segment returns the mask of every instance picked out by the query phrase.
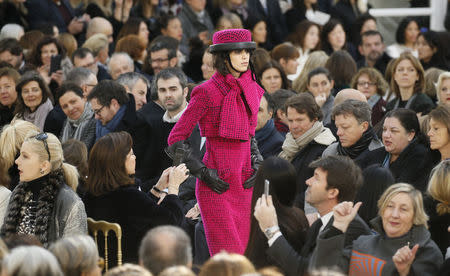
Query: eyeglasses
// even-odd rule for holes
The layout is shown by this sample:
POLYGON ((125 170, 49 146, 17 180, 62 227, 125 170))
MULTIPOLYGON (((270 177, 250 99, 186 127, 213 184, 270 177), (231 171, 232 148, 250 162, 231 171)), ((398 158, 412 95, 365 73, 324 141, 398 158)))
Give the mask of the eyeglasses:
POLYGON ((105 106, 102 106, 102 107, 96 110, 93 110, 93 112, 97 115, 99 115, 100 114, 102 110, 105 106))
POLYGON ((162 63, 169 60, 171 58, 167 58, 165 59, 160 58, 158 59, 149 59, 149 62, 150 64, 155 63, 162 63))
POLYGON ((376 83, 368 82, 357 82, 357 85, 360 86, 364 87, 367 86, 372 86, 376 85, 376 83))
POLYGON ((48 154, 48 161, 52 160, 51 159, 50 153, 47 141, 46 141, 48 137, 47 133, 43 132, 38 134, 34 137, 37 141, 38 140, 43 142, 46 150, 48 154))

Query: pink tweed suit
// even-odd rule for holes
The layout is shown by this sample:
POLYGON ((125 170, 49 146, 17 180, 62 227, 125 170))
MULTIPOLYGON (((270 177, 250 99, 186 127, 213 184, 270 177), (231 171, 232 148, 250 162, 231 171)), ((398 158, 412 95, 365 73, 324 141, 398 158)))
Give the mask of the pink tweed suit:
POLYGON ((169 145, 188 138, 194 126, 198 123, 201 135, 206 138, 206 151, 203 161, 208 168, 216 169, 220 178, 230 184, 229 190, 222 194, 214 193, 203 181, 197 180, 196 195, 204 224, 206 237, 211 256, 223 250, 236 253, 243 254, 247 245, 250 227, 252 189, 244 189, 243 184, 253 173, 251 166, 250 138, 254 136, 260 100, 264 91, 251 77, 251 71, 249 70, 236 80, 230 73, 226 76, 216 73, 206 82, 198 86, 192 91, 191 100, 187 109, 170 133, 168 140, 169 145))

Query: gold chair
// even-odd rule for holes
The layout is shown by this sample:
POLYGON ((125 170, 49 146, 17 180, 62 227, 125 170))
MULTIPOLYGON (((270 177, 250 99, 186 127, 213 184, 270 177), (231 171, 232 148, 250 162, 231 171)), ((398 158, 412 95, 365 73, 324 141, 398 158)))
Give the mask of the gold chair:
POLYGON ((98 241, 97 237, 98 235, 98 231, 102 231, 104 238, 104 255, 105 253, 104 263, 105 271, 108 271, 108 245, 107 240, 109 231, 113 231, 117 238, 117 265, 120 266, 122 265, 122 253, 121 244, 122 234, 122 230, 120 225, 116 223, 110 223, 104 220, 96 221, 91 218, 87 218, 88 228, 89 232, 93 234, 95 241, 98 247, 98 241))

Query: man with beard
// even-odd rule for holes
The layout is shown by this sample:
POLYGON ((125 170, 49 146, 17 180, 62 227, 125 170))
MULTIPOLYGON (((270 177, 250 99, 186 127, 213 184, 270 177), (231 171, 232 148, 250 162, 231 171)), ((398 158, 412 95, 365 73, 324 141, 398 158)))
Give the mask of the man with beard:
POLYGON ((377 31, 373 30, 365 31, 361 36, 361 40, 360 44, 358 48, 360 53, 362 57, 357 63, 358 69, 365 67, 372 67, 380 71, 384 76, 386 67, 389 62, 391 58, 385 53, 385 47, 381 33, 377 31))

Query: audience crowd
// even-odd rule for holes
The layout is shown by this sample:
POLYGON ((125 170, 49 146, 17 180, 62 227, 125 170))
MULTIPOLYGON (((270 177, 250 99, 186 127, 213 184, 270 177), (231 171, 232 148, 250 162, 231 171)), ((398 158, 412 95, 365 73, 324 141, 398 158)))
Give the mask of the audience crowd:
MULTIPOLYGON (((191 276, 286 275, 450 275, 450 33, 430 30, 425 19, 418 17, 403 17, 395 31, 395 43, 388 45, 377 25, 377 19, 368 13, 372 6, 363 0, 179 0, 173 1, 161 0, 0 0, 0 275, 64 275, 68 276, 129 275, 191 276), (235 49, 228 55, 210 51, 214 32, 228 29, 248 29, 257 48, 249 50, 251 77, 265 91, 252 114, 258 119, 251 145, 251 171, 243 169, 242 173, 252 209, 238 211, 243 221, 252 221, 241 248, 226 252, 207 239, 204 225, 216 222, 223 244, 235 236, 225 219, 214 219, 230 210, 200 209, 197 199, 202 188, 227 198, 233 190, 223 179, 232 173, 209 169, 207 176, 220 182, 222 186, 198 186, 197 178, 204 181, 205 173, 194 172, 169 145, 178 132, 185 134, 191 160, 210 159, 210 133, 194 122, 185 128, 192 89, 196 96, 206 80, 224 79, 215 85, 233 91, 232 85, 245 90, 237 79, 250 74, 231 75, 225 64, 233 64, 235 49), (120 224, 122 232, 118 247, 115 234, 94 236, 88 228, 88 218, 120 224)), ((190 105, 209 122, 231 98, 216 105, 206 98, 202 103, 193 100, 190 105)), ((244 201, 232 194, 233 207, 247 206, 244 201)), ((233 161, 225 150, 220 153, 223 160, 233 161)), ((412 6, 427 5, 427 1, 410 1, 412 6)), ((245 93, 235 93, 246 102, 245 93)))

